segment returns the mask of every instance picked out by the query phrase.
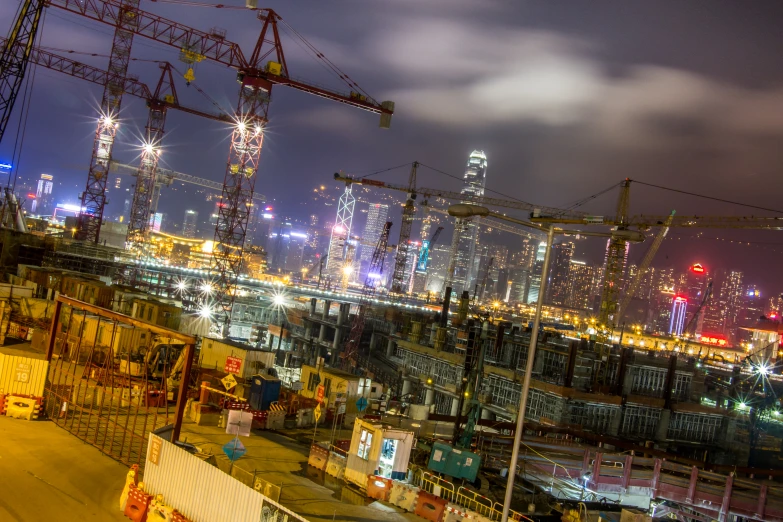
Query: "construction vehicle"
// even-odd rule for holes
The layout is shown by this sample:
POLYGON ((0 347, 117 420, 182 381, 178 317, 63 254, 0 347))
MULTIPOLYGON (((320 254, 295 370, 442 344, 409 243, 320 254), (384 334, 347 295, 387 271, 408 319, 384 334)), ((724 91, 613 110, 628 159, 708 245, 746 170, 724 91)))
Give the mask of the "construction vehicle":
POLYGON ((149 348, 141 347, 118 353, 115 358, 116 377, 136 379, 149 382, 154 381, 159 382, 162 387, 164 378, 166 379, 165 386, 168 395, 167 399, 172 400, 177 396, 174 392, 181 380, 181 374, 186 362, 188 351, 184 343, 167 337, 158 336, 153 339, 149 348))

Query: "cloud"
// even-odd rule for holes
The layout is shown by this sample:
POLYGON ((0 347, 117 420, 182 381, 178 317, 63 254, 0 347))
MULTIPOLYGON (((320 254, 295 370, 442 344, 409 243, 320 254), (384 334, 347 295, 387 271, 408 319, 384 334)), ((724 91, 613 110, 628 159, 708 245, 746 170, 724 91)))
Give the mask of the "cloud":
POLYGON ((397 86, 387 90, 381 98, 396 101, 398 117, 442 126, 475 128, 532 123, 554 128, 581 127, 590 138, 615 144, 651 147, 706 138, 730 140, 735 134, 783 133, 783 86, 764 89, 748 89, 681 69, 645 64, 609 67, 600 60, 601 48, 597 43, 551 31, 506 28, 502 24, 443 18, 419 18, 413 20, 393 17, 382 29, 366 36, 367 42, 354 50, 365 49, 365 61, 378 60, 397 86))

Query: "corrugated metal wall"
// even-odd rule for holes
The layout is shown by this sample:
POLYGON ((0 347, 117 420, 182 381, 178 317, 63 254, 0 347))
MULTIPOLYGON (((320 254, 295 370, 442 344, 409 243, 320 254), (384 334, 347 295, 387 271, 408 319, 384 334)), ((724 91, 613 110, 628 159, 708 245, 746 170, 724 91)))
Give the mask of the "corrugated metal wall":
POLYGON ((48 364, 46 360, 8 355, 0 353, 0 394, 21 394, 42 397, 47 376, 48 364))
POLYGON ((146 490, 152 494, 162 494, 166 502, 194 522, 263 522, 277 520, 285 520, 307 522, 306 520, 218 469, 172 444, 151 433, 149 439, 146 464, 143 479, 146 490))

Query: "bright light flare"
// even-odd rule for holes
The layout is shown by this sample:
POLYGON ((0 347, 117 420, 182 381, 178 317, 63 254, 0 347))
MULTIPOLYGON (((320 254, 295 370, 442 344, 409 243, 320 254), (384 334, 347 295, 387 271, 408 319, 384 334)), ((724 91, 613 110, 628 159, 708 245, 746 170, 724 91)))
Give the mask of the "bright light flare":
POLYGON ((273 302, 275 306, 283 306, 285 303, 285 298, 282 294, 278 294, 273 297, 273 302))
POLYGON ((756 367, 756 373, 757 373, 762 376, 768 376, 770 372, 770 368, 763 364, 761 364, 756 367))
POLYGON ((204 294, 208 295, 212 294, 214 290, 213 285, 209 282, 205 281, 200 284, 199 290, 204 294))
POLYGON ((207 305, 203 305, 200 309, 199 311, 199 315, 204 318, 209 318, 212 316, 213 312, 211 306, 207 305))

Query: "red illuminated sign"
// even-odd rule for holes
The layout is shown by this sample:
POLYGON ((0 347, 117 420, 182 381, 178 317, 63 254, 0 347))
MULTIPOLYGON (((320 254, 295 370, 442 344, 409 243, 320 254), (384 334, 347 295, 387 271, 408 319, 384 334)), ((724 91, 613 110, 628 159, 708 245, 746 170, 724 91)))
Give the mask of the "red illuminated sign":
POLYGON ((674 300, 680 302, 684 301, 687 302, 687 298, 683 296, 676 296, 674 300))
POLYGON ((717 337, 709 335, 703 335, 699 340, 701 343, 724 347, 728 345, 727 339, 721 337, 717 337))
POLYGON ((242 359, 235 357, 231 356, 227 356, 226 359, 224 370, 227 373, 236 374, 240 374, 242 363, 242 359))
POLYGON ((35 199, 36 197, 37 196, 33 193, 28 193, 27 196, 29 199, 35 199))
POLYGON ((705 271, 704 267, 700 264, 699 263, 692 265, 691 270, 696 273, 704 273, 705 271))

